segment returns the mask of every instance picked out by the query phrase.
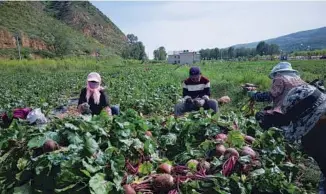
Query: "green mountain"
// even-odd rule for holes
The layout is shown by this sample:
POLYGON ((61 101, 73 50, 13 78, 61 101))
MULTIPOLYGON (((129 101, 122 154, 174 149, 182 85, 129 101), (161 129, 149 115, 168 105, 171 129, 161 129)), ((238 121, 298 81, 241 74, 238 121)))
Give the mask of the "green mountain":
MULTIPOLYGON (((279 45, 280 49, 287 52, 302 50, 315 49, 326 49, 326 27, 315 29, 304 31, 302 31, 271 39, 265 40, 264 40, 266 43, 279 45)), ((232 47, 238 48, 242 47, 249 48, 255 48, 259 42, 253 42, 251 43, 241 44, 235 45, 232 47)))
POLYGON ((88 1, 82 2, 53 1, 27 2, 8 2, 0 2, 0 57, 6 57, 17 58, 17 39, 19 43, 23 57, 45 57, 87 55, 91 55, 95 56, 98 51, 102 56, 120 55, 127 42, 126 36, 121 31, 115 24, 88 1))

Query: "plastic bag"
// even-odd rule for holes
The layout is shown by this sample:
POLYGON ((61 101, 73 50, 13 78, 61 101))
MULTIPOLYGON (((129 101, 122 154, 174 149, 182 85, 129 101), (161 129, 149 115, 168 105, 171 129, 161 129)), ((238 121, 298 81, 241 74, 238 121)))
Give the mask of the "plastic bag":
POLYGON ((47 120, 44 114, 42 113, 40 108, 39 108, 32 110, 27 116, 27 122, 28 120, 30 124, 36 123, 37 124, 43 124, 47 123, 47 120))

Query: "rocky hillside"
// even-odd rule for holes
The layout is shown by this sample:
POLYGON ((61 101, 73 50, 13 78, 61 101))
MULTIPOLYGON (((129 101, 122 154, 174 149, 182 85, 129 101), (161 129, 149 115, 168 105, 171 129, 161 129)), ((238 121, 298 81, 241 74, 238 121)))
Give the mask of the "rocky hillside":
POLYGON ((50 57, 76 55, 95 55, 96 51, 99 51, 101 55, 107 56, 109 55, 120 54, 126 43, 126 37, 112 21, 108 18, 89 2, 60 2, 52 1, 50 2, 0 2, 0 57, 11 58, 17 58, 17 39, 19 43, 23 57, 50 57))

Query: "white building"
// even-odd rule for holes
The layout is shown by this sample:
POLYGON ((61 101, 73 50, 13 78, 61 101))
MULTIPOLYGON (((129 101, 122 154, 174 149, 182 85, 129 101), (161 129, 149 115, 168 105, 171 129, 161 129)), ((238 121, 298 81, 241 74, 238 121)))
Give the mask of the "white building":
POLYGON ((189 50, 185 50, 183 51, 176 51, 171 54, 168 55, 168 63, 173 64, 190 64, 190 65, 200 61, 200 54, 197 52, 189 52, 189 50))

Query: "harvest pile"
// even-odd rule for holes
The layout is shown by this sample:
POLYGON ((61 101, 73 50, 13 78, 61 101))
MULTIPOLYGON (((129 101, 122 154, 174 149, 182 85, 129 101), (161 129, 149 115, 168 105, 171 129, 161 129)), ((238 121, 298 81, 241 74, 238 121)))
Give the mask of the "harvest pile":
POLYGON ((104 113, 92 118, 84 116, 58 119, 43 127, 29 126, 22 121, 16 121, 7 129, 2 129, 0 136, 1 155, 0 162, 0 190, 4 193, 71 193, 123 193, 130 194, 138 192, 143 193, 272 193, 303 193, 312 188, 306 187, 300 182, 301 168, 304 168, 302 154, 294 147, 285 143, 281 133, 275 129, 264 132, 258 130, 254 120, 248 119, 234 114, 213 116, 208 112, 204 111, 194 112, 180 118, 168 117, 160 117, 144 118, 135 111, 130 109, 118 117, 110 118, 104 113))

